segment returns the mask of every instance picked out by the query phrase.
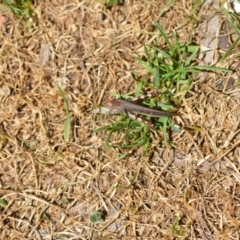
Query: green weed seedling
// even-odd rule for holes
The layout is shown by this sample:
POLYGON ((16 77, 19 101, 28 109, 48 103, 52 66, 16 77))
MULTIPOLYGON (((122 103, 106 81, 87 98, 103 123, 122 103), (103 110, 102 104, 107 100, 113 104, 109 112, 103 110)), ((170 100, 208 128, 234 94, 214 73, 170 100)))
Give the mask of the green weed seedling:
POLYGON ((102 223, 103 221, 101 214, 99 211, 93 211, 93 212, 90 216, 90 221, 95 224, 98 223, 102 223))
POLYGON ((32 26, 34 18, 35 20, 36 14, 32 8, 32 4, 30 0, 4 0, 3 3, 7 8, 7 9, 11 11, 15 17, 19 19, 24 19, 22 20, 26 21, 26 25, 27 29, 30 29, 32 26))
MULTIPOLYGON (((143 59, 139 57, 136 58, 137 62, 143 66, 148 73, 147 79, 138 79, 133 72, 132 76, 136 83, 136 95, 138 95, 146 89, 150 89, 155 90, 159 94, 142 102, 143 104, 148 107, 166 111, 180 108, 182 102, 189 90, 189 88, 193 80, 193 73, 200 73, 203 71, 217 71, 232 72, 222 68, 206 66, 198 66, 194 65, 196 57, 199 51, 200 47, 191 45, 181 45, 175 33, 174 36, 174 43, 172 43, 160 25, 156 23, 156 28, 159 32, 159 37, 155 45, 156 46, 144 46, 145 52, 145 58, 143 59), (164 38, 166 44, 166 48, 162 49, 158 47, 160 38, 164 38)), ((157 135, 159 143, 169 147, 173 147, 173 144, 169 140, 169 131, 181 132, 181 130, 176 127, 169 118, 163 117, 153 120, 153 118, 148 117, 144 120, 152 121, 153 125, 152 127, 128 118, 127 116, 122 114, 121 119, 113 124, 95 130, 94 132, 104 131, 108 131, 108 136, 106 142, 107 148, 114 146, 122 149, 127 148, 132 150, 140 147, 144 147, 144 152, 150 147, 154 137, 155 143, 156 144, 155 134, 151 134, 151 132, 162 132, 163 139, 157 135), (110 144, 113 133, 119 133, 124 131, 125 137, 113 145, 110 144)), ((129 96, 123 95, 118 98, 129 99, 129 96)))
POLYGON ((116 5, 120 4, 122 1, 120 0, 109 0, 107 1, 103 0, 99 0, 100 3, 103 4, 108 8, 109 8, 116 5))

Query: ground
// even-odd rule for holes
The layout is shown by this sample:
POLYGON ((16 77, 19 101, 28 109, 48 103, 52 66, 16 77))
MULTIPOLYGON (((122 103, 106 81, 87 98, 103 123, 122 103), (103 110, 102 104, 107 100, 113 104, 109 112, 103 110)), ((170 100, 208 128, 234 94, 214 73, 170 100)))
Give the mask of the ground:
MULTIPOLYGON (((239 67, 239 45, 235 44, 227 56, 219 61, 236 38, 236 32, 230 25, 230 30, 224 26, 229 26, 226 14, 217 1, 176 1, 168 8, 167 1, 157 0, 148 1, 134 0, 127 0, 118 5, 108 8, 98 0, 56 0, 52 1, 35 1, 32 8, 36 14, 31 22, 18 18, 2 4, 1 26, 0 103, 0 201, 1 206, 0 235, 2 239, 240 239, 240 175, 239 171, 240 155, 239 112, 240 114, 239 67), (160 35, 153 26, 157 21, 173 40, 175 32, 182 44, 193 43, 203 49, 196 60, 197 65, 213 65, 232 70, 232 73, 214 72, 205 72, 194 74, 194 80, 178 111, 182 116, 172 118, 183 132, 171 134, 172 148, 164 146, 157 141, 161 133, 152 132, 152 145, 146 154, 142 148, 132 151, 113 147, 106 150, 107 132, 94 133, 93 131, 118 120, 119 116, 93 114, 93 110, 100 106, 104 99, 111 97, 112 92, 134 95, 136 84, 131 75, 131 71, 143 79, 147 74, 134 57, 144 57, 144 44, 149 45, 160 35), (66 117, 66 109, 57 85, 63 90, 68 102, 71 122, 70 139, 67 144, 64 140, 64 124, 66 117), (208 37, 214 32, 214 45, 206 51, 209 46, 208 37), (217 45, 227 40, 226 48, 217 45), (127 153, 126 158, 118 158, 127 153)), ((113 137, 112 141, 120 142, 125 133, 121 132, 113 137)))

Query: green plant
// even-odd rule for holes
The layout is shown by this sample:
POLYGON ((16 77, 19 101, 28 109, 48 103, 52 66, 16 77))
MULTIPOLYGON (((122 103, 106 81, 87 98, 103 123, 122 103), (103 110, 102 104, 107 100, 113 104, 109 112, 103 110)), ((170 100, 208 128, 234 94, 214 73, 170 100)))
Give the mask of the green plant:
POLYGON ((93 212, 90 216, 90 221, 93 223, 99 223, 103 222, 103 220, 100 212, 98 211, 93 211, 93 212))
POLYGON ((100 3, 103 4, 108 8, 113 7, 111 6, 117 5, 121 3, 121 0, 106 0, 108 1, 103 0, 99 0, 100 3))
POLYGON ((4 0, 3 3, 14 15, 16 17, 25 21, 26 21, 27 27, 28 28, 30 28, 31 27, 36 16, 35 12, 32 9, 32 4, 30 0, 4 0))
POLYGON ((171 228, 171 229, 173 236, 182 235, 182 232, 181 227, 179 221, 180 223, 181 218, 179 216, 175 216, 173 224, 171 228))
MULTIPOLYGON (((145 59, 138 57, 135 59, 147 70, 148 74, 147 79, 140 79, 136 77, 134 73, 132 75, 137 84, 136 91, 136 95, 138 95, 146 89, 154 89, 159 93, 156 96, 143 102, 147 107, 165 110, 171 110, 180 107, 184 98, 185 98, 193 79, 193 73, 199 73, 203 71, 221 71, 230 72, 229 70, 217 67, 201 66, 194 65, 196 56, 200 49, 198 46, 188 45, 187 46, 180 44, 175 33, 174 36, 174 43, 172 43, 158 22, 155 26, 159 32, 159 38, 163 37, 166 43, 166 49, 161 49, 157 46, 160 44, 156 42, 155 46, 144 46, 145 50, 145 59)), ((110 141, 113 133, 124 130, 125 136, 123 140, 114 145, 122 149, 126 148, 137 149, 142 145, 146 151, 151 144, 154 137, 151 133, 157 131, 162 131, 163 139, 158 140, 168 146, 173 146, 169 139, 168 134, 171 130, 177 132, 182 131, 176 127, 169 118, 164 117, 154 120, 153 127, 150 127, 134 120, 130 120, 126 115, 122 115, 122 118, 118 121, 112 124, 96 130, 94 132, 103 131, 108 131, 108 136, 106 142, 107 150, 110 146, 110 141)), ((125 99, 130 96, 119 96, 125 99)), ((151 121, 151 117, 147 117, 146 120, 151 121)))
POLYGON ((5 200, 1 198, 0 199, 0 206, 4 208, 7 208, 8 202, 5 200))

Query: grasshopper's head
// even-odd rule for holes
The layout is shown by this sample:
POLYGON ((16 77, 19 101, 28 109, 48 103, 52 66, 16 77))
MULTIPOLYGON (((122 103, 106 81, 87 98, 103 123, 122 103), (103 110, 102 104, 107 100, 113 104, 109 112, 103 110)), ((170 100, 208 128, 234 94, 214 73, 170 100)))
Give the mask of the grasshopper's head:
POLYGON ((108 99, 103 102, 103 106, 107 107, 108 108, 122 108, 123 106, 122 100, 118 100, 114 99, 110 100, 108 99))

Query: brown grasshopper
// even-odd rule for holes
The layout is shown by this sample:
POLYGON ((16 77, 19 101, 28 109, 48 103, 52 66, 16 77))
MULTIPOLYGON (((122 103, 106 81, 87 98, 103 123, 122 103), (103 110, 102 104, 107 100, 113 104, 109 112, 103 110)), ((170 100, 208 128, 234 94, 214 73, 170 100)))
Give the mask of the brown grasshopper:
MULTIPOLYGON (((132 114, 137 114, 149 116, 157 118, 166 117, 171 117, 179 114, 174 113, 161 111, 159 110, 153 109, 133 103, 137 101, 137 100, 146 98, 146 96, 138 96, 140 97, 135 98, 130 101, 126 100, 120 100, 122 99, 117 100, 115 99, 111 100, 107 100, 103 102, 103 105, 111 110, 118 113, 121 112, 126 113, 131 118, 142 122, 142 119, 137 118, 132 114)), ((149 97, 153 96, 153 93, 149 94, 148 93, 147 97, 149 97)))

